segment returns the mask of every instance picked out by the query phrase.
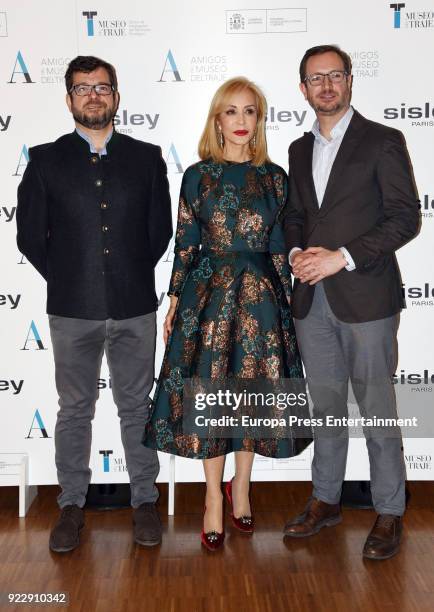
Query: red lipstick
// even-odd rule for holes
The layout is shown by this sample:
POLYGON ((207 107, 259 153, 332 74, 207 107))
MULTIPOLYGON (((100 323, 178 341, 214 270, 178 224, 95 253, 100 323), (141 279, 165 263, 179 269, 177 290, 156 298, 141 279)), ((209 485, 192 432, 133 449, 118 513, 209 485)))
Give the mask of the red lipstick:
POLYGON ((238 136, 244 136, 248 134, 248 130, 237 130, 233 132, 235 133, 234 134, 238 136))

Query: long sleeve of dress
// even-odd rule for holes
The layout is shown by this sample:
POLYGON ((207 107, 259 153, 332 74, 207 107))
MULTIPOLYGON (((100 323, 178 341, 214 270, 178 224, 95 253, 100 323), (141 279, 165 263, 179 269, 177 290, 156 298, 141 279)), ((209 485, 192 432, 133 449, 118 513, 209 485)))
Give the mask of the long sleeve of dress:
POLYGON ((201 239, 200 227, 196 216, 198 212, 199 200, 199 194, 200 174, 192 168, 188 168, 183 177, 181 188, 178 211, 178 216, 175 243, 175 256, 169 288, 168 295, 172 295, 179 296, 188 273, 190 269, 195 256, 198 252, 201 239))
POLYGON ((287 297, 289 299, 291 295, 292 291, 291 270, 289 265, 287 248, 286 248, 283 225, 284 210, 286 205, 288 192, 288 184, 286 175, 278 174, 274 176, 276 185, 276 190, 279 201, 279 205, 274 224, 270 234, 269 249, 274 266, 279 276, 287 297))

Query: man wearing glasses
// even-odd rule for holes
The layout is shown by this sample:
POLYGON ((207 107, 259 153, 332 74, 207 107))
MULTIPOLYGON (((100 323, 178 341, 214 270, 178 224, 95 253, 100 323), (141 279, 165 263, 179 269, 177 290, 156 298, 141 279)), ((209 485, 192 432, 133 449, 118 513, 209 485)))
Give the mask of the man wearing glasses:
POLYGON ((317 533, 322 527, 336 525, 342 520, 339 503, 348 450, 348 430, 346 426, 348 386, 350 380, 361 415, 367 419, 364 429, 370 464, 373 503, 378 516, 364 546, 363 556, 370 559, 385 559, 394 555, 399 549, 405 503, 405 473, 400 430, 396 428, 388 432, 367 426, 371 417, 396 417, 396 405, 391 379, 396 367, 396 341, 399 313, 403 305, 400 275, 394 252, 415 236, 419 225, 418 200, 403 136, 400 132, 364 118, 350 106, 352 82, 350 57, 337 46, 325 45, 308 49, 300 64, 300 90, 318 117, 311 131, 291 144, 289 149, 290 193, 285 229, 295 281, 292 303, 297 335, 312 399, 314 417, 329 425, 316 431, 312 468, 313 494, 302 514, 286 524, 284 533, 288 536, 303 537, 317 533))
POLYGON ((113 119, 120 103, 115 69, 105 61, 91 56, 80 56, 71 61, 65 75, 67 105, 75 121, 76 130, 51 143, 30 148, 30 160, 18 190, 17 241, 20 250, 47 281, 47 308, 54 355, 59 405, 55 434, 56 464, 61 492, 57 499, 62 513, 50 535, 50 549, 57 552, 70 551, 78 545, 80 531, 84 524, 83 508, 90 479, 91 424, 98 395, 97 384, 104 350, 109 366, 114 397, 120 419, 121 435, 130 480, 135 542, 149 547, 161 541, 161 526, 155 506, 158 493, 154 482, 160 468, 156 452, 143 446, 141 440, 149 409, 149 393, 153 385, 157 298, 154 286, 154 267, 167 248, 172 232, 171 204, 165 164, 159 147, 130 138, 113 130, 113 119))

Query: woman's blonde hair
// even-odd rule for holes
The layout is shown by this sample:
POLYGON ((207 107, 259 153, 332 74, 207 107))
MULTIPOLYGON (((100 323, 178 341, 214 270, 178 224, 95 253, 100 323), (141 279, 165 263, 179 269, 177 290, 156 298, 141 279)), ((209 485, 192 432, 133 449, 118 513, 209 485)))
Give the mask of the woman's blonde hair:
POLYGON ((200 139, 198 149, 198 153, 201 160, 210 159, 216 162, 224 162, 223 149, 219 143, 219 134, 217 124, 217 117, 227 106, 231 96, 244 90, 248 90, 254 95, 257 109, 257 124, 255 138, 256 144, 253 148, 252 142, 250 145, 253 165, 259 166, 270 160, 267 153, 267 146, 265 132, 265 124, 267 108, 265 97, 261 90, 256 84, 244 77, 235 77, 223 83, 216 92, 212 100, 204 130, 200 139))

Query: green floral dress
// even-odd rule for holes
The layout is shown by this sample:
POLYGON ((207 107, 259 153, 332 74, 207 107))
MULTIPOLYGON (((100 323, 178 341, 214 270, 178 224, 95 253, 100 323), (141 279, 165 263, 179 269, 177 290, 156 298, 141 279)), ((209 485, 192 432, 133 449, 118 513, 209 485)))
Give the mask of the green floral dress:
POLYGON ((280 219, 287 195, 287 176, 282 168, 270 162, 258 167, 249 163, 218 163, 204 160, 188 168, 183 177, 180 197, 173 269, 168 294, 179 296, 172 333, 168 342, 157 387, 154 395, 152 416, 146 427, 143 443, 149 447, 185 457, 205 459, 240 450, 251 451, 267 457, 290 457, 302 451, 310 441, 291 437, 270 439, 204 438, 183 431, 183 380, 195 377, 215 380, 231 378, 248 379, 260 378, 277 379, 302 377, 302 370, 288 298, 291 294, 291 277, 280 219))

